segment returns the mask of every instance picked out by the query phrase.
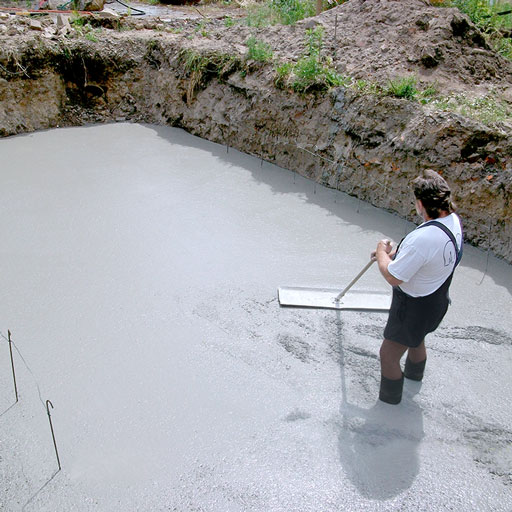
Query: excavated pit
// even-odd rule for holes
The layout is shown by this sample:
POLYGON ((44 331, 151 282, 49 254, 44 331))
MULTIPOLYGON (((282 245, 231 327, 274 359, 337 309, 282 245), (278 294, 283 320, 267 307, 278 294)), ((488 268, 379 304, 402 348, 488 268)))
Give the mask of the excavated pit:
MULTIPOLYGON (((398 239, 415 225, 347 195, 318 185, 292 172, 170 127, 120 123, 42 131, 1 140, 0 149, 11 164, 0 173, 0 184, 5 193, 0 228, 2 235, 2 337, 12 336, 19 397, 15 404, 7 341, 0 342, 0 508, 6 512, 51 510, 104 511, 147 510, 242 512, 430 510, 435 512, 476 510, 506 512, 512 508, 510 376, 512 317, 504 313, 510 306, 512 279, 509 264, 468 245, 451 287, 452 306, 438 331, 427 338, 429 357, 424 383, 406 382, 402 404, 394 407, 377 401, 380 374, 378 352, 386 315, 381 313, 280 308, 275 294, 278 285, 343 286, 357 274, 382 236, 398 239), (51 413, 62 470, 58 470, 45 404, 51 399, 51 413)), ((390 290, 374 265, 356 285, 358 290, 390 290)))

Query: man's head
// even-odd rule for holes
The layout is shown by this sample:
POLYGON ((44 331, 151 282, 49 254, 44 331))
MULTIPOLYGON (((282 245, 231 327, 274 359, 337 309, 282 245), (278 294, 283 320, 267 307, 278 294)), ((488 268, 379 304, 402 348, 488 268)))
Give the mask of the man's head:
POLYGON ((454 211, 455 207, 450 198, 451 191, 444 178, 434 171, 430 169, 425 169, 422 174, 413 180, 412 185, 413 191, 416 199, 420 201, 430 219, 438 218, 443 213, 450 213, 454 211))

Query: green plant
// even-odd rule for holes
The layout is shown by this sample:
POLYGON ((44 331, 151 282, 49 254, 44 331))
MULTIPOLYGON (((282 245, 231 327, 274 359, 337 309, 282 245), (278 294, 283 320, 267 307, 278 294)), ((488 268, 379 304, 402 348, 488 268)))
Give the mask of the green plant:
POLYGON ((70 24, 75 28, 79 27, 83 27, 85 25, 87 21, 85 17, 80 16, 80 15, 77 11, 73 11, 71 16, 70 17, 70 24))
POLYGON ((91 30, 92 31, 88 31, 85 35, 85 38, 89 40, 90 41, 95 42, 99 41, 98 40, 95 32, 91 30))
POLYGON ((310 0, 270 0, 269 3, 271 9, 277 18, 279 23, 287 25, 292 24, 307 17, 314 16, 315 14, 315 4, 310 0))
POLYGON ((483 96, 475 97, 469 97, 465 94, 459 94, 437 98, 430 103, 433 108, 456 113, 465 117, 475 119, 487 125, 499 122, 512 120, 512 107, 507 103, 501 100, 492 92, 483 96))
POLYGON ((389 80, 385 92, 389 95, 397 97, 397 98, 414 99, 418 92, 416 85, 417 81, 415 77, 410 76, 408 77, 402 77, 394 79, 389 80))
POLYGON ((189 76, 189 82, 187 90, 187 101, 189 102, 193 98, 196 88, 207 83, 211 78, 215 77, 221 80, 228 75, 237 69, 240 65, 239 59, 232 55, 225 54, 214 52, 202 54, 194 50, 182 50, 179 55, 179 60, 183 65, 185 71, 189 76))
POLYGON ((426 104, 431 102, 439 95, 436 85, 429 85, 427 88, 421 91, 418 91, 418 99, 422 104, 426 104))
POLYGON ((379 84, 361 79, 355 81, 352 85, 354 89, 364 94, 370 94, 377 95, 382 94, 382 87, 379 86, 379 84))
POLYGON ((253 27, 258 28, 265 27, 276 23, 273 18, 273 13, 271 8, 268 2, 260 5, 259 3, 252 4, 248 7, 247 12, 246 22, 249 27, 253 27))
POLYGON ((287 63, 282 63, 276 64, 275 69, 276 75, 274 81, 275 86, 279 88, 285 88, 288 82, 290 76, 293 71, 293 64, 289 62, 285 62, 287 63))
POLYGON ((231 17, 227 16, 224 21, 224 25, 229 28, 235 25, 235 22, 231 17))
POLYGON ((208 20, 201 20, 201 22, 195 27, 194 31, 195 33, 199 33, 204 37, 208 37, 209 34, 206 28, 208 26, 209 22, 208 20))
POLYGON ((270 45, 251 36, 246 43, 249 51, 248 51, 247 59, 262 62, 266 62, 272 59, 273 53, 272 49, 270 45))
POLYGON ((320 26, 315 29, 310 29, 306 31, 307 40, 306 51, 293 68, 293 78, 291 81, 291 85, 294 91, 302 93, 309 92, 316 90, 325 90, 335 86, 346 86, 350 83, 350 79, 337 73, 333 66, 332 60, 322 57, 321 52, 323 45, 323 30, 320 26))
POLYGON ((315 16, 315 3, 310 0, 267 0, 263 3, 255 4, 249 7, 246 21, 249 26, 256 27, 261 27, 278 24, 292 24, 307 17, 315 16))

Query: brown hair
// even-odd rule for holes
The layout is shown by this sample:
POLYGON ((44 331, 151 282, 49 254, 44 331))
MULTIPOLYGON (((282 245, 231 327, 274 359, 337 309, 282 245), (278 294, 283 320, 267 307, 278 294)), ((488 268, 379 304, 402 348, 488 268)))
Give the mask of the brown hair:
POLYGON ((450 198, 451 194, 450 187, 441 175, 431 169, 425 169, 423 173, 412 181, 412 187, 416 199, 421 201, 429 217, 433 219, 438 218, 441 212, 446 212, 451 213, 455 210, 455 206, 450 198))

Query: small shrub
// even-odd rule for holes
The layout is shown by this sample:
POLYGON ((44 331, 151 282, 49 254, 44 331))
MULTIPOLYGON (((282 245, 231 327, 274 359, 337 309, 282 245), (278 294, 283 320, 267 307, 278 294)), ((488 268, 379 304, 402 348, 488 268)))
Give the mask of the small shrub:
POLYGON ((256 4, 249 5, 247 12, 246 22, 249 27, 253 27, 258 28, 266 27, 270 25, 275 24, 274 19, 273 13, 271 7, 267 4, 256 4))
POLYGON ((435 99, 438 95, 439 94, 436 86, 434 85, 430 85, 425 89, 421 91, 418 92, 418 98, 420 102, 420 103, 425 104, 429 103, 435 99))
POLYGON ((310 17, 315 15, 315 3, 310 0, 270 0, 270 7, 279 23, 286 25, 289 25, 305 18, 310 17))
POLYGON ((262 41, 258 40, 253 36, 251 36, 246 43, 249 49, 248 54, 248 59, 260 62, 266 62, 272 59, 273 53, 272 49, 270 45, 262 41))
POLYGON ((278 64, 275 66, 276 76, 274 80, 274 84, 279 88, 284 89, 287 85, 290 76, 293 71, 293 64, 289 62, 278 64))
POLYGON ((332 64, 332 60, 326 59, 321 56, 321 52, 323 45, 323 30, 320 26, 313 30, 312 29, 306 30, 307 42, 307 49, 302 58, 298 61, 293 70, 294 78, 292 82, 292 87, 296 92, 303 93, 316 90, 326 90, 334 86, 348 85, 351 80, 337 73, 332 64))
POLYGON ((315 3, 311 0, 268 0, 262 4, 257 4, 249 8, 246 21, 249 26, 258 27, 263 27, 271 25, 280 24, 289 25, 305 18, 310 17, 315 15, 315 3))
POLYGON ((389 95, 397 97, 397 98, 414 99, 418 91, 416 87, 416 77, 405 77, 389 80, 386 92, 389 95))
POLYGON ((230 16, 226 17, 224 21, 224 25, 229 28, 235 25, 235 22, 230 16))
POLYGON ((209 23, 207 20, 203 20, 195 27, 194 31, 196 34, 199 33, 204 37, 208 37, 210 35, 209 34, 206 27, 207 27, 209 23))

